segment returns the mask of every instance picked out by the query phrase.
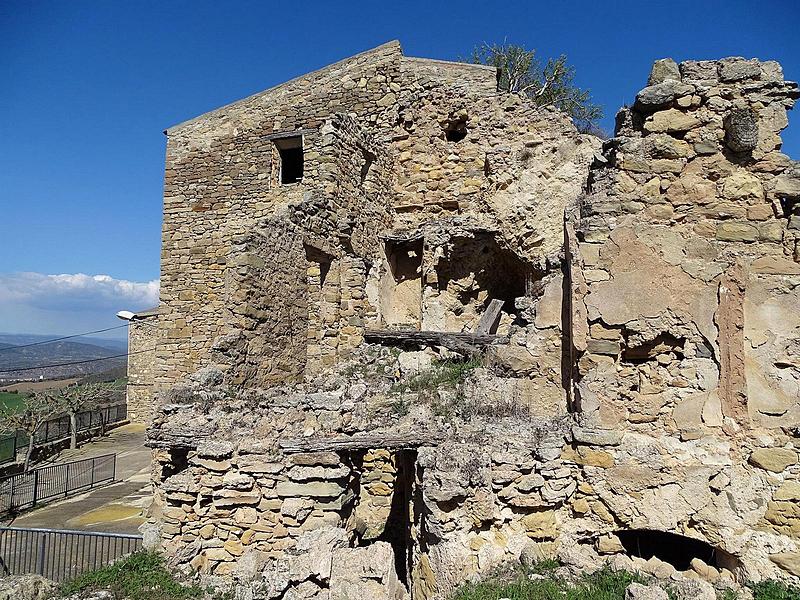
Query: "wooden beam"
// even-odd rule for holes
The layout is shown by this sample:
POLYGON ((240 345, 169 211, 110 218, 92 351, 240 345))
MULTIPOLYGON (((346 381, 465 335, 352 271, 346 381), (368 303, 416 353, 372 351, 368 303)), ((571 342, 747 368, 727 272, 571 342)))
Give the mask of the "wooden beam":
POLYGON ((486 334, 464 333, 452 333, 432 331, 373 330, 365 330, 365 340, 369 342, 375 342, 388 345, 413 346, 442 346, 456 352, 471 355, 479 353, 481 348, 493 344, 508 344, 508 337, 486 334))
POLYGON ((286 454, 298 453, 379 449, 395 450, 416 448, 422 446, 430 446, 438 444, 444 438, 442 433, 421 433, 386 435, 377 434, 335 437, 331 438, 298 438, 281 440, 278 447, 286 454))
POLYGON ((475 333, 481 335, 488 334, 496 330, 499 323, 500 314, 505 301, 497 299, 492 299, 489 305, 483 313, 476 329, 475 333))

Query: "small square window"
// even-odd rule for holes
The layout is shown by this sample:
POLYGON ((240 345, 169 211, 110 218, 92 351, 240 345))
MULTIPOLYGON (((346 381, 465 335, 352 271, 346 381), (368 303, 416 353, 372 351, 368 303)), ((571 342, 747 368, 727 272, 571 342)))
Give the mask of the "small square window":
POLYGON ((281 184, 292 184, 301 182, 303 177, 303 136, 294 136, 274 140, 275 145, 279 153, 280 159, 280 180, 281 184))

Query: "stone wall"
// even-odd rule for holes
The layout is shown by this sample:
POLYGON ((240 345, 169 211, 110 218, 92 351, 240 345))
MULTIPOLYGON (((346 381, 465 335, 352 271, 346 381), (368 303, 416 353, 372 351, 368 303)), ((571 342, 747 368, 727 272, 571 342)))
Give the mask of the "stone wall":
POLYGON ((154 413, 154 383, 156 372, 156 349, 158 342, 158 323, 156 311, 148 311, 141 313, 137 313, 136 318, 130 321, 128 329, 128 353, 126 398, 129 421, 139 423, 149 423, 154 413))
POLYGON ((797 299, 798 271, 797 236, 789 221, 798 183, 792 162, 780 150, 780 131, 787 125, 786 112, 798 96, 797 85, 784 81, 778 64, 733 58, 718 61, 658 62, 632 107, 620 110, 616 137, 608 142, 592 171, 589 190, 568 225, 573 260, 571 268, 575 398, 583 425, 626 432, 608 459, 611 470, 584 474, 596 493, 605 500, 617 522, 629 527, 688 532, 742 559, 745 573, 764 555, 797 548, 795 539, 775 535, 775 519, 764 521, 767 500, 792 494, 783 486, 800 475, 797 461, 800 371, 790 358, 799 342, 792 307, 797 299))
MULTIPOLYGON (((241 306, 241 296, 248 293, 233 286, 252 257, 240 243, 255 231, 260 221, 282 222, 301 204, 320 210, 316 204, 326 192, 324 181, 329 161, 338 158, 326 154, 322 124, 338 112, 353 112, 365 128, 377 128, 393 99, 392 82, 399 74, 400 49, 398 43, 391 43, 276 87, 168 130, 164 207, 160 325, 164 337, 158 351, 161 385, 173 382, 208 362, 214 340, 241 329, 242 316, 230 308, 232 304, 241 306), (304 136, 304 181, 293 185, 280 185, 278 152, 271 136, 295 132, 304 136)), ((254 347, 250 354, 275 363, 261 367, 267 380, 294 376, 302 366, 298 350, 288 341, 306 333, 291 333, 292 309, 303 312, 306 308, 300 299, 281 316, 276 314, 277 338, 288 338, 276 344, 277 355, 289 344, 288 357, 262 355, 263 347, 254 347)), ((272 257, 279 274, 271 292, 295 288, 302 277, 301 245, 293 244, 280 263, 272 257)))
POLYGON ((604 142, 578 133, 565 115, 493 89, 486 68, 405 58, 390 44, 322 72, 264 93, 191 122, 170 134, 165 250, 161 360, 164 385, 196 372, 161 394, 163 405, 147 435, 154 452, 154 501, 147 538, 175 563, 248 598, 445 598, 466 578, 476 578, 504 564, 554 558, 583 570, 604 563, 677 579, 705 578, 721 589, 752 580, 800 577, 797 506, 800 475, 800 374, 796 304, 800 278, 797 227, 800 169, 780 151, 780 134, 798 92, 774 63, 740 59, 681 63, 660 60, 633 105, 620 111, 615 138, 604 142), (305 174, 301 184, 277 185, 272 131, 304 130, 305 174), (368 342, 373 329, 461 335, 459 343, 424 343, 410 336, 396 348, 368 342), (495 299, 503 305, 490 334, 481 340, 471 336, 495 299), (343 109, 323 108, 341 84, 343 109), (283 111, 305 116, 284 128, 283 111), (350 96, 361 85, 372 100, 350 96))

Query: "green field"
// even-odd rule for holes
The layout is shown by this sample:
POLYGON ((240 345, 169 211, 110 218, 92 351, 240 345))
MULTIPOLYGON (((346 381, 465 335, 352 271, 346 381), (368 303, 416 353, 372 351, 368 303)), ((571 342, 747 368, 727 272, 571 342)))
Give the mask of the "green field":
POLYGON ((25 395, 20 393, 13 393, 0 391, 0 403, 5 407, 16 408, 17 410, 21 409, 24 405, 25 395))

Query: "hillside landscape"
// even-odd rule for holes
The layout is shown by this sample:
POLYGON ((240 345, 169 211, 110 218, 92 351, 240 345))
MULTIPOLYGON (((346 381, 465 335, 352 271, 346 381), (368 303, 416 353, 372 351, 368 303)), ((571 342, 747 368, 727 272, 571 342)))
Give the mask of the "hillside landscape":
POLYGON ((123 340, 81 337, 49 343, 40 343, 58 336, 19 334, 0 334, 0 384, 22 380, 53 379, 88 375, 102 372, 117 368, 124 368, 127 359, 123 355, 127 350, 127 343, 123 340), (67 365, 63 363, 80 363, 67 365))

